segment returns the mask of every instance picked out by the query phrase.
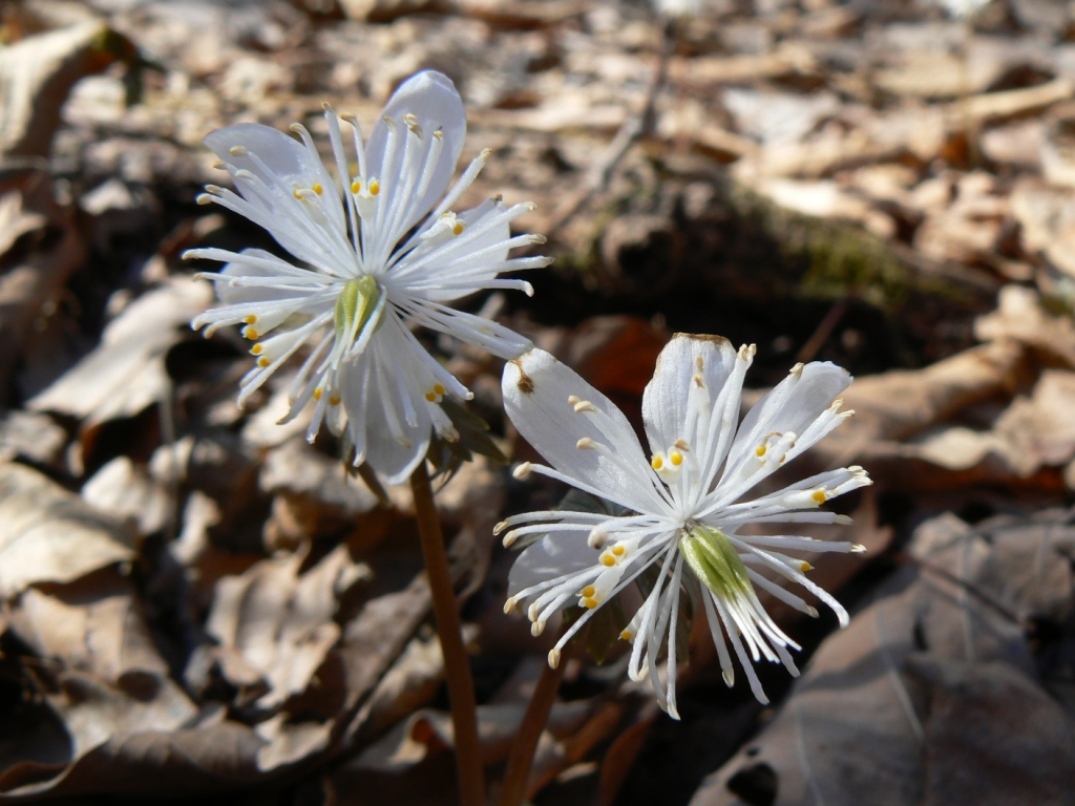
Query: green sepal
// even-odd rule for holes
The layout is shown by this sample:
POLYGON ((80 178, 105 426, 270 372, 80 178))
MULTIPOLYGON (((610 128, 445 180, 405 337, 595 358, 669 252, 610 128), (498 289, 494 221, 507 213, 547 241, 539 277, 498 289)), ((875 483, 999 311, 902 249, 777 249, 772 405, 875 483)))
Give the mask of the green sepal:
POLYGON ((485 456, 498 464, 506 465, 510 462, 489 434, 489 426, 484 419, 468 409, 463 402, 451 396, 444 396, 439 404, 452 423, 458 435, 458 439, 450 441, 434 433, 426 457, 434 467, 434 478, 445 477, 442 483, 447 483, 466 462, 473 461, 475 455, 485 456))

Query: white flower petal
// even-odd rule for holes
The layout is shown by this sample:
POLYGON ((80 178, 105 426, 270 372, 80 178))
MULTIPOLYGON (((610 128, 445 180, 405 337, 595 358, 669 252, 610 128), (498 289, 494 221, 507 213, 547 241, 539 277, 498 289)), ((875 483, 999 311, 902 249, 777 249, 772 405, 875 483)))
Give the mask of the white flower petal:
POLYGON ((320 163, 314 161, 303 144, 290 135, 268 126, 252 123, 242 123, 215 130, 204 137, 204 142, 222 161, 238 170, 249 171, 262 180, 265 185, 272 186, 281 179, 288 183, 299 181, 312 182, 312 178, 320 175, 320 163), (271 166, 271 173, 266 173, 262 166, 271 166), (252 159, 252 154, 256 154, 259 160, 252 159))
MULTIPOLYGON (((422 151, 414 157, 416 164, 422 164, 431 147, 434 134, 438 129, 442 132, 443 146, 432 175, 428 180, 426 191, 419 197, 409 200, 409 214, 399 227, 401 233, 408 230, 431 210, 447 188, 462 150, 466 132, 466 115, 462 101, 453 83, 444 75, 435 71, 423 71, 410 78, 399 86, 388 102, 369 139, 366 154, 370 175, 381 179, 382 184, 391 173, 391 166, 385 164, 388 154, 389 128, 382 118, 386 117, 395 121, 401 138, 406 131, 404 116, 410 114, 416 117, 422 132, 422 151)), ((394 163, 402 158, 402 147, 396 153, 394 163)))
POLYGON ((521 591, 547 580, 553 580, 572 575, 584 570, 597 568, 599 552, 589 547, 584 539, 589 527, 579 525, 577 535, 570 532, 555 532, 538 540, 520 553, 509 572, 508 597, 514 597, 521 591))
POLYGON ((723 387, 735 364, 736 350, 727 339, 717 337, 676 334, 659 355, 653 378, 644 391, 642 413, 652 452, 667 451, 678 440, 687 440, 692 450, 701 451, 708 447, 696 435, 699 416, 703 417, 707 427, 710 407, 723 387))
POLYGON ((757 448, 770 433, 789 433, 799 435, 830 406, 833 400, 850 385, 852 378, 846 370, 830 362, 814 362, 795 369, 755 405, 743 420, 729 455, 730 467, 739 463, 757 448))
POLYGON ((502 382, 503 397, 507 413, 521 434, 555 468, 570 477, 577 478, 602 491, 609 500, 640 511, 657 512, 665 505, 655 486, 655 479, 631 425, 615 405, 604 395, 544 350, 533 349, 505 366, 502 382))

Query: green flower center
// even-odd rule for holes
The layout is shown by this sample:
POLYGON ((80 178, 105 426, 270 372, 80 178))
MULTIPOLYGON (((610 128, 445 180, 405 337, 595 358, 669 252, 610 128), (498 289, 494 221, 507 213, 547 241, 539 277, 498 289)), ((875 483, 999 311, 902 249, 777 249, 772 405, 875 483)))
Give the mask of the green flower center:
MULTIPOLYGON (((352 344, 370 323, 373 313, 377 310, 382 291, 374 277, 367 275, 359 279, 348 281, 335 302, 334 319, 336 339, 347 344, 352 344)), ((382 316, 378 314, 377 321, 373 323, 374 329, 380 325, 382 316)))
POLYGON ((679 548, 697 577, 718 597, 726 602, 739 600, 751 596, 753 589, 746 567, 728 537, 720 530, 696 525, 689 533, 680 539, 679 548))

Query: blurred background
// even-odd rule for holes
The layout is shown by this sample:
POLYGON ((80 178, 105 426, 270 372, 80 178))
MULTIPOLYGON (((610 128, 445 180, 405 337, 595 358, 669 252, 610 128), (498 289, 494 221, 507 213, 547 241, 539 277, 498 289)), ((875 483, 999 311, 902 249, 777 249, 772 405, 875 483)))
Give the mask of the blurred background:
MULTIPOLYGON (((308 446, 301 420, 285 426, 287 372, 238 409, 237 384, 251 362, 239 333, 194 334, 188 321, 212 302, 212 290, 179 255, 196 246, 280 248, 249 222, 194 200, 206 183, 227 180, 200 139, 232 122, 305 123, 327 154, 323 102, 370 125, 395 86, 421 68, 442 70, 458 85, 470 115, 464 163, 486 147, 494 153, 461 208, 494 194, 538 205, 518 226, 547 235, 554 266, 528 275, 536 297, 495 294, 461 303, 509 325, 568 363, 635 417, 657 353, 674 331, 709 333, 758 346, 747 405, 800 361, 835 360, 858 378, 845 397, 858 416, 796 465, 795 474, 860 463, 877 485, 837 503, 856 523, 811 534, 865 544, 866 555, 820 558, 812 576, 852 610, 849 629, 767 602, 777 622, 804 647, 801 679, 762 669, 772 706, 760 707, 743 685, 725 688, 703 623, 681 676, 680 723, 659 712, 647 687, 627 681, 622 643, 595 660, 575 648, 532 775, 535 804, 1058 804, 1075 802, 1075 520, 1075 5, 1064 0, 994 0, 983 5, 902 0, 700 0, 666 9, 626 0, 0 0, 0 803, 452 804, 451 730, 408 490, 391 489, 383 502, 345 469, 330 435, 308 446)), ((535 640, 525 619, 501 614, 511 555, 491 535, 506 514, 555 506, 566 490, 552 483, 514 481, 506 467, 480 458, 455 473, 438 493, 464 608, 492 793, 555 630, 535 640)), ((533 458, 502 417, 497 359, 447 341, 427 341, 476 395, 472 407, 508 456, 533 458)))

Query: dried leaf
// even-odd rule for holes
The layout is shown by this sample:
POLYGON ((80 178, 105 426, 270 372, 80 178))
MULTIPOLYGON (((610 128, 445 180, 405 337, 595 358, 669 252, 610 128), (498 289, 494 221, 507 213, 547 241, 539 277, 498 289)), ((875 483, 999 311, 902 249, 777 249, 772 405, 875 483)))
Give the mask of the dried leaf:
POLYGON ((17 363, 37 342, 27 344, 31 328, 49 306, 57 302, 69 277, 84 262, 86 247, 69 211, 55 203, 51 178, 41 170, 25 169, 2 183, 10 189, 0 197, 0 278, 0 341, 8 346, 0 355, 0 384, 6 386, 17 363), (21 236, 37 241, 25 252, 17 248, 21 236))
POLYGON ((333 620, 339 597, 355 584, 369 576, 369 569, 351 560, 346 547, 340 546, 308 571, 302 573, 303 553, 261 561, 239 577, 226 577, 218 583, 206 630, 224 646, 235 651, 268 682, 268 689, 256 702, 262 708, 272 708, 305 691, 330 650, 337 642, 341 633, 339 625, 333 620))
POLYGON ((82 496, 89 504, 115 517, 125 519, 141 536, 149 535, 162 530, 172 518, 175 504, 165 487, 151 478, 144 468, 139 468, 127 457, 117 457, 100 468, 84 485, 81 492, 82 496))
POLYGON ((0 51, 0 96, 3 100, 3 112, 0 116, 0 157, 47 157, 53 137, 60 124, 61 109, 73 85, 84 76, 100 72, 118 60, 133 61, 135 50, 130 40, 98 20, 31 37, 0 51))
POLYGON ((170 387, 163 361, 165 351, 179 340, 177 328, 186 326, 193 317, 210 303, 210 290, 206 284, 187 277, 177 277, 133 302, 104 330, 100 345, 60 379, 28 402, 29 408, 40 411, 52 411, 70 415, 85 420, 84 427, 90 427, 113 418, 131 416, 162 399, 170 387))
POLYGON ((16 464, 0 464, 0 596, 7 598, 22 592, 30 585, 47 582, 60 583, 70 582, 104 567, 132 559, 131 535, 114 521, 37 472, 16 464))
POLYGON ((1063 618, 1072 615, 1073 574, 1064 556, 1075 536, 1066 513, 1051 512, 1033 522, 987 526, 975 533, 951 515, 926 523, 918 530, 911 548, 924 562, 921 570, 907 569, 878 590, 879 599, 821 646, 779 714, 758 737, 709 778, 692 802, 697 806, 758 803, 785 804, 942 804, 993 801, 989 791, 1004 793, 997 802, 1062 802, 1075 783, 1075 722, 1038 686, 1024 628, 1025 619, 1035 614, 1063 618))

